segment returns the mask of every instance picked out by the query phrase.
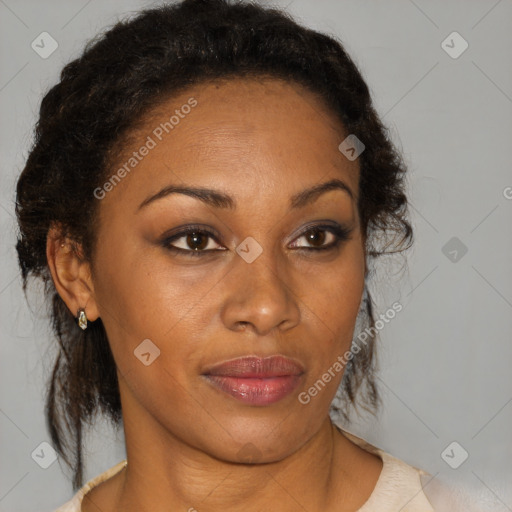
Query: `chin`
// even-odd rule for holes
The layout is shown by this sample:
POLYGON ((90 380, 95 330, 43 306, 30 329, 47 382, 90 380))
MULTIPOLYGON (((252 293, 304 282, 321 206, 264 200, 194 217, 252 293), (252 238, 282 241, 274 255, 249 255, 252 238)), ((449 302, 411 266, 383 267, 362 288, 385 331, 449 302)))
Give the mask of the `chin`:
POLYGON ((257 418, 238 417, 224 420, 219 419, 219 423, 226 429, 221 429, 221 434, 212 445, 210 437, 210 445, 207 450, 216 458, 235 463, 269 463, 279 461, 291 455, 305 444, 321 425, 311 424, 307 426, 299 423, 290 416, 281 413, 273 417, 257 418), (292 423, 294 425, 293 429, 289 428, 292 423))

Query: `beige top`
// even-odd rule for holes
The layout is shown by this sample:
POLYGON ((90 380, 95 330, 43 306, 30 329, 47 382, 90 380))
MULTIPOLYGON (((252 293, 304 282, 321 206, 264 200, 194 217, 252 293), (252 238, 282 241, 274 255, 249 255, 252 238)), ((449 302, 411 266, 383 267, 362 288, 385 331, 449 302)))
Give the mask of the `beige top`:
MULTIPOLYGON (((377 448, 358 437, 344 430, 342 432, 351 440, 366 450, 379 456, 383 462, 382 470, 372 494, 358 512, 437 512, 446 509, 443 507, 434 509, 423 490, 433 478, 429 473, 408 464, 377 448)), ((128 461, 124 460, 92 479, 79 490, 72 499, 53 512, 80 512, 82 499, 88 491, 114 475, 124 468, 128 461)))

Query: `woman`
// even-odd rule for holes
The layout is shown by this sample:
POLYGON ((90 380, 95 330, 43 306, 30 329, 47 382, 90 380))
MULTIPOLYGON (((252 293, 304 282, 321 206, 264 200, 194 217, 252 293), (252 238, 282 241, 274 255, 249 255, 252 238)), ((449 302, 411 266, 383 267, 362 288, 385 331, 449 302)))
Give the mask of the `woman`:
POLYGON ((373 378, 376 332, 368 287, 372 260, 385 253, 404 251, 413 242, 404 189, 405 168, 372 106, 368 89, 355 65, 336 40, 300 26, 282 12, 248 4, 233 4, 223 0, 186 0, 181 3, 141 12, 135 19, 116 25, 63 70, 60 82, 43 98, 34 146, 17 186, 17 213, 21 230, 17 248, 25 285, 30 274, 43 278, 53 305, 53 327, 61 349, 49 384, 46 413, 54 448, 74 470, 74 498, 58 511, 276 510, 414 512, 434 510, 431 476, 335 426, 328 413, 338 411, 347 423, 351 405, 377 410, 380 398, 373 378), (100 410, 117 425, 124 424, 127 459, 84 485, 82 471, 82 427, 100 410), (367 336, 353 340, 359 312, 365 320, 367 336), (331 410, 338 389, 339 406, 331 410))

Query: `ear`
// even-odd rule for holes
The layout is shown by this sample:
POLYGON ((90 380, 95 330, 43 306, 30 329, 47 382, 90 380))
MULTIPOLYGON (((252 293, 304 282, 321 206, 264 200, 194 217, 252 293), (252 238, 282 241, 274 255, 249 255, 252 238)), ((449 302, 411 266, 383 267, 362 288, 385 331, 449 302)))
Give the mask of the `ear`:
POLYGON ((63 236, 61 231, 53 227, 48 231, 46 253, 48 264, 56 290, 75 318, 79 308, 84 308, 89 321, 94 321, 100 316, 94 294, 94 288, 89 263, 82 258, 81 247, 63 236))

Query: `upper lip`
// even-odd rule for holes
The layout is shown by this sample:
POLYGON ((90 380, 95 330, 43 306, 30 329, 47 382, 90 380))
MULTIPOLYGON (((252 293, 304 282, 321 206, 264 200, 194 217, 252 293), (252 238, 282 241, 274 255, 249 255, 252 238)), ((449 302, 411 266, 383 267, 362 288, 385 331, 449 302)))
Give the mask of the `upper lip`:
POLYGON ((211 366, 204 373, 205 375, 247 378, 264 378, 295 375, 300 375, 305 371, 301 364, 287 357, 280 355, 274 355, 263 358, 256 356, 248 356, 230 360, 211 366))

